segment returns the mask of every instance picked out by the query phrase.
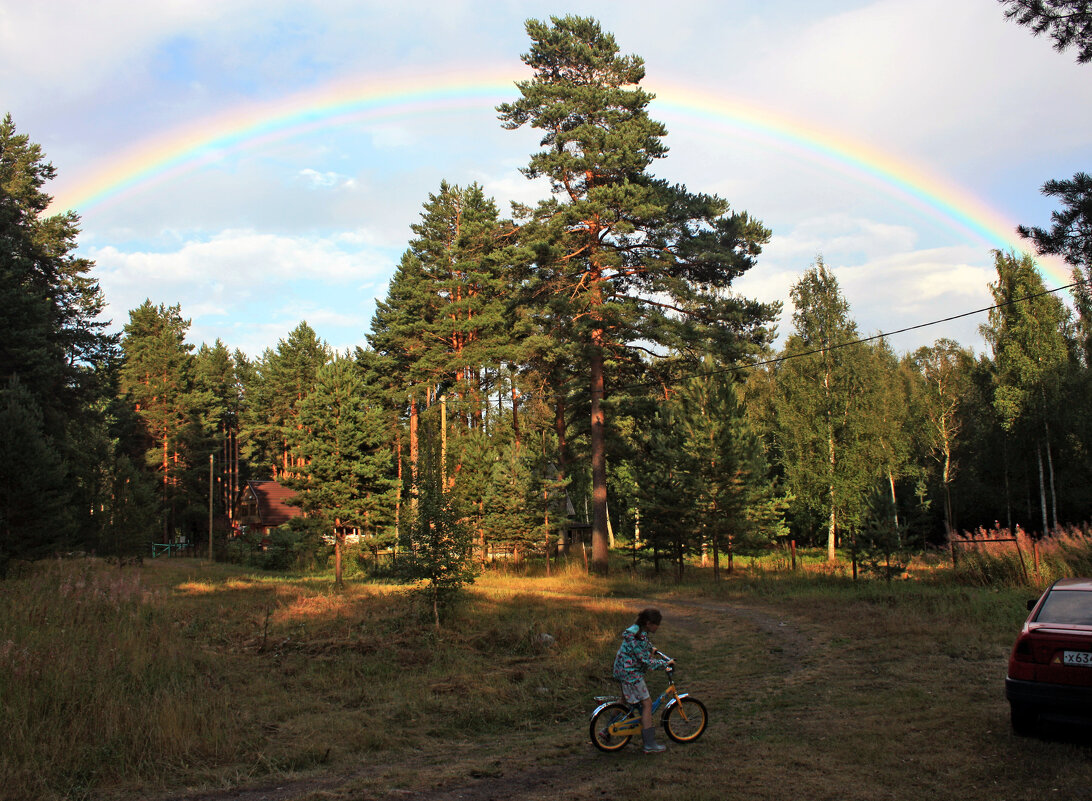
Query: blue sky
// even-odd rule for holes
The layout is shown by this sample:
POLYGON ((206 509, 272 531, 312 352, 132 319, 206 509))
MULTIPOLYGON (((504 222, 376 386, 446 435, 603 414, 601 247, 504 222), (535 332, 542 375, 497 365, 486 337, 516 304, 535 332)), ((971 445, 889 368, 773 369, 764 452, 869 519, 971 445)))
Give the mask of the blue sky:
MULTIPOLYGON (((573 12, 596 16, 624 49, 646 59, 649 89, 661 83, 734 99, 843 135, 962 188, 1015 223, 1046 225, 1053 203, 1038 194, 1044 180, 1069 176, 1092 165, 1092 71, 1006 19, 995 0, 899 0, 812 2, 585 2, 577 9, 539 2, 204 2, 84 2, 0 0, 0 95, 20 130, 41 144, 59 172, 54 192, 172 131, 345 80, 373 81, 489 70, 524 79, 525 19, 573 12)), ((336 349, 363 344, 376 297, 381 297, 423 202, 443 179, 463 185, 478 180, 505 210, 510 200, 534 201, 545 191, 517 173, 537 144, 533 133, 503 131, 489 106, 334 126, 236 151, 82 212, 81 253, 93 259, 116 327, 145 299, 182 306, 194 344, 218 338, 255 356, 305 319, 336 349)), ((657 173, 697 191, 716 192, 772 227, 775 237, 737 290, 764 300, 788 300, 788 289, 819 253, 835 271, 862 332, 889 330, 987 305, 993 263, 987 243, 922 214, 892 194, 814 160, 708 125, 695 117, 659 114, 654 102, 650 113, 668 123, 670 156, 654 166, 657 173)), ((981 350, 976 317, 892 339, 898 353, 946 336, 981 350)))

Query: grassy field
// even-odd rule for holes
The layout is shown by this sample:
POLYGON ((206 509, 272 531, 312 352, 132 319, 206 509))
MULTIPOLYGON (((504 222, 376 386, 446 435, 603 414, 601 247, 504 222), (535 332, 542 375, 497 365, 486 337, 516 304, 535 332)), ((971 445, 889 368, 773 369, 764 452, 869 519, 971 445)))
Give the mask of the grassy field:
POLYGON ((184 558, 120 568, 89 559, 42 563, 0 586, 0 797, 14 799, 227 799, 241 788, 263 788, 252 798, 305 799, 414 798, 428 799, 674 797, 690 799, 1088 799, 1092 785, 1092 740, 1084 731, 1059 731, 1040 739, 1018 739, 1010 734, 1002 687, 1007 653, 1032 591, 951 585, 930 570, 919 580, 855 583, 839 573, 790 574, 744 568, 719 585, 697 570, 690 584, 651 581, 620 570, 611 579, 591 579, 575 568, 550 578, 484 574, 440 632, 404 589, 356 580, 337 593, 329 577, 278 577, 184 558), (634 748, 610 756, 591 747, 585 730, 593 696, 615 690, 606 676, 621 630, 645 604, 657 604, 666 614, 656 644, 680 660, 680 685, 708 703, 712 725, 701 741, 649 758, 634 748))

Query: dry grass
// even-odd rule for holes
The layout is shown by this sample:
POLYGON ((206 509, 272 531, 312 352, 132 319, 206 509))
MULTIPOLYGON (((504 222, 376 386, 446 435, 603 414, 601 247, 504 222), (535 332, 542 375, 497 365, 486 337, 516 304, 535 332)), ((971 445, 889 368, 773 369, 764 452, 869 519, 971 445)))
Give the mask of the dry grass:
POLYGON ((1083 741, 1022 741, 1009 735, 1002 685, 1006 651, 1022 616, 1026 591, 945 586, 935 580, 856 584, 833 572, 800 576, 746 569, 717 586, 694 570, 695 585, 654 582, 623 572, 609 579, 590 579, 577 569, 548 576, 484 575, 438 635, 424 612, 400 589, 360 582, 336 593, 328 577, 281 578, 175 558, 125 570, 92 561, 50 563, 0 586, 0 798, 22 799, 179 797, 183 788, 225 789, 270 781, 289 789, 278 798, 560 798, 588 801, 608 795, 642 798, 667 792, 678 798, 980 799, 1081 797, 1092 784, 1090 750, 1083 741), (646 602, 661 605, 667 616, 656 644, 681 660, 683 685, 708 703, 713 723, 706 738, 657 760, 633 751, 611 756, 598 753, 585 741, 592 696, 613 689, 604 678, 621 629, 646 602))
POLYGON ((504 590, 475 594, 441 633, 431 630, 428 617, 401 588, 358 583, 336 593, 329 578, 281 578, 175 558, 122 569, 91 560, 44 563, 4 584, 0 605, 0 695, 4 700, 0 732, 0 797, 44 799, 139 795, 185 785, 223 786, 337 764, 370 753, 404 750, 467 731, 493 731, 555 713, 553 702, 576 674, 589 671, 593 655, 617 627, 600 622, 597 608, 559 602, 547 613, 537 598, 504 590), (552 645, 537 636, 549 629, 552 645))
POLYGON ((1043 588, 1058 578, 1070 576, 1092 576, 1092 532, 1083 527, 1066 527, 1038 540, 1030 536, 1018 526, 1015 532, 1000 528, 989 531, 982 529, 963 535, 970 544, 963 544, 959 550, 954 576, 963 583, 985 586, 1027 586, 1043 588))

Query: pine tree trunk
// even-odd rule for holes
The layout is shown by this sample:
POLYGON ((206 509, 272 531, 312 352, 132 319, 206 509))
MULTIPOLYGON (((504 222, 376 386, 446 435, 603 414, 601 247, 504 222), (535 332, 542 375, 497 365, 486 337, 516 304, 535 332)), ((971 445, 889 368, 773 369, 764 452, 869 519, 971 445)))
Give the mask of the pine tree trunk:
POLYGON ((480 544, 481 562, 483 569, 486 567, 488 558, 488 551, 485 530, 482 521, 484 514, 484 500, 479 498, 477 516, 479 540, 480 544))
POLYGON ((1054 530, 1058 527, 1057 505, 1057 501, 1055 489, 1055 479, 1053 465, 1049 425, 1044 416, 1044 435, 1046 452, 1050 494, 1051 499, 1052 522, 1054 530))
POLYGON ((410 496, 411 514, 416 513, 419 490, 418 485, 418 465, 419 447, 418 436, 419 416, 417 403, 416 399, 411 399, 410 404, 409 434, 410 438, 409 446, 410 452, 410 475, 411 481, 410 496))
POLYGON ((1036 448, 1038 464, 1039 485, 1040 503, 1043 529, 1042 530, 1042 536, 1047 536, 1049 532, 1046 492, 1044 470, 1042 452, 1042 445, 1036 448))
POLYGON ((548 490, 544 490, 544 549, 546 574, 549 578, 551 574, 550 546, 549 525, 549 495, 548 490))
POLYGON ((719 583, 720 577, 719 556, 718 539, 715 535, 712 538, 713 566, 714 581, 719 583))
POLYGON ((554 411, 554 427, 558 442, 558 457, 559 479, 563 480, 567 474, 567 446, 565 416, 565 401, 559 386, 554 411))
POLYGON ((519 415, 518 409, 519 403, 519 395, 513 382, 511 391, 512 403, 512 422, 514 441, 517 449, 520 443, 520 438, 519 415))
POLYGON ((344 534, 341 529, 339 520, 335 520, 335 585, 338 589, 342 589, 342 554, 344 539, 344 534))
POLYGON ((163 499, 164 505, 163 528, 163 542, 169 542, 170 528, 170 515, 168 512, 171 507, 172 503, 169 490, 170 483, 169 474, 169 438, 165 427, 163 437, 163 499))
POLYGON ((606 520, 607 513, 606 504, 605 421, 601 404, 604 390, 604 374, 603 353, 600 343, 602 332, 597 330, 593 335, 592 355, 590 359, 591 375, 591 450, 593 497, 592 560, 592 572, 604 575, 608 573, 608 536, 606 520))
POLYGON ((834 514, 834 488, 830 487, 830 523, 827 528, 827 562, 835 562, 839 554, 834 552, 835 541, 834 543, 835 532, 838 528, 838 521, 834 514))
POLYGON ((395 548, 397 548, 397 538, 400 533, 400 522, 404 481, 403 470, 403 460, 401 442, 402 430, 400 425, 397 426, 395 437, 395 449, 397 480, 397 486, 395 500, 395 531, 396 535, 395 548))
POLYGON ((609 548, 614 550, 615 544, 615 538, 609 512, 609 500, 605 502, 605 508, 606 522, 608 537, 609 548))

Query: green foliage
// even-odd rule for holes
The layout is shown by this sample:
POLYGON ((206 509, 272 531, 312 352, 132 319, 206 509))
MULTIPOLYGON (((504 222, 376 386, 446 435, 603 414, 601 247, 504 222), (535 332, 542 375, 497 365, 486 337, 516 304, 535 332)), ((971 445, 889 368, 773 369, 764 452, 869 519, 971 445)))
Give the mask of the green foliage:
POLYGON ((401 535, 397 569, 400 580, 406 583, 423 582, 422 592, 431 607, 436 627, 440 628, 441 616, 455 604, 464 585, 473 582, 476 574, 473 558, 473 539, 471 531, 458 517, 445 494, 440 491, 435 479, 423 482, 416 512, 401 535))
POLYGON ((301 400, 298 409, 298 428, 291 433, 291 442, 306 468, 286 482, 299 493, 294 500, 308 515, 326 519, 336 540, 336 582, 341 585, 341 551, 348 529, 354 529, 366 537, 388 532, 393 520, 393 506, 396 483, 391 470, 390 452, 385 446, 386 425, 380 409, 368 405, 359 373, 352 359, 346 356, 336 358, 316 371, 314 388, 301 400))
POLYGON ((386 428, 378 409, 367 405, 360 378, 351 359, 339 356, 316 372, 314 388, 299 403, 299 426, 290 439, 306 465, 306 477, 293 478, 289 483, 298 493, 298 503, 307 514, 320 514, 339 526, 357 528, 369 535, 390 525, 394 485, 391 473, 390 454, 385 445, 386 428))
POLYGON ((519 239, 532 256, 524 288, 543 310, 537 323, 544 337, 561 337, 580 346, 580 373, 590 396, 590 447, 594 505, 593 556, 597 571, 606 571, 606 424, 603 403, 606 371, 626 364, 633 371, 645 369, 650 343, 678 353, 711 351, 727 359, 738 357, 766 339, 776 308, 743 299, 724 290, 752 265, 770 233, 744 213, 735 213, 720 197, 696 194, 654 178, 647 170, 653 161, 666 155, 665 126, 647 116, 652 95, 639 88, 645 65, 638 56, 621 56, 615 39, 593 19, 568 16, 525 24, 533 46, 522 59, 533 71, 533 78, 517 83, 521 98, 497 107, 506 128, 530 127, 542 131, 541 147, 522 171, 529 178, 548 177, 554 196, 527 210, 519 239))
MULTIPOLYGON (((517 559, 528 553, 541 553, 545 547, 543 525, 545 511, 542 481, 534 463, 528 457, 528 451, 512 442, 501 450, 493 464, 484 500, 485 514, 482 523, 486 536, 493 542, 503 543, 517 550, 517 559)), ((558 521, 555 508, 555 526, 558 521)))
POLYGON ((1045 291, 1031 256, 1022 257, 996 252, 997 281, 989 286, 997 306, 990 312, 989 322, 980 329, 993 351, 993 406, 1003 431, 1010 435, 1015 457, 1024 461, 1024 469, 1031 472, 1033 460, 1039 468, 1038 489, 1041 522, 1039 530, 1045 532, 1058 523, 1053 454, 1056 448, 1055 423, 1068 417, 1067 411, 1059 402, 1071 385, 1076 362, 1072 340, 1067 335, 1069 331, 1069 311, 1057 297, 1045 291))
POLYGON ((1005 16, 1030 29, 1036 36, 1048 32, 1056 50, 1061 53, 1073 45, 1077 51, 1077 62, 1082 63, 1092 62, 1092 11, 1085 0, 999 0, 1005 8, 1005 16))
POLYGON ((868 348, 854 342, 860 337, 837 281, 820 258, 790 290, 795 304, 794 331, 785 345, 785 359, 775 369, 773 401, 777 455, 796 503, 826 522, 828 555, 833 560, 837 528, 851 529, 861 521, 865 499, 879 478, 876 407, 878 390, 868 348))
MULTIPOLYGON (((237 447, 243 410, 246 400, 243 381, 248 371, 246 356, 239 352, 232 354, 221 340, 217 339, 213 346, 203 345, 195 352, 192 396, 199 427, 195 444, 197 450, 213 455, 216 486, 215 507, 218 513, 225 514, 234 501, 233 495, 238 493, 242 477, 237 447)), ((209 473, 205 468, 206 462, 202 460, 201 470, 191 470, 188 477, 190 493, 196 495, 199 489, 207 499, 209 473)))
POLYGON ((912 386, 910 399, 917 422, 918 438, 935 464, 939 482, 946 533, 954 529, 951 486, 960 468, 958 454, 969 404, 968 400, 973 390, 972 371, 974 364, 973 355, 952 340, 940 339, 931 347, 918 349, 911 361, 922 380, 912 386))
POLYGON ((119 454, 105 477, 109 491, 102 513, 106 520, 99 542, 99 554, 123 557, 142 556, 150 552, 151 543, 159 540, 155 535, 159 522, 155 480, 152 476, 138 467, 127 455, 119 454))
POLYGON ((785 500, 778 493, 756 431, 743 412, 737 374, 714 371, 715 363, 707 357, 705 365, 709 375, 694 378, 679 386, 671 402, 678 409, 676 422, 686 434, 685 445, 698 492, 694 505, 702 521, 702 534, 711 539, 718 553, 728 549, 746 554, 764 550, 784 534, 783 515, 785 500))
POLYGON ((330 530, 325 520, 312 518, 294 518, 287 523, 271 530, 268 537, 264 539, 254 531, 249 531, 240 536, 229 538, 225 551, 225 561, 265 570, 284 571, 288 570, 317 571, 326 569, 332 549, 324 537, 330 530))
POLYGON ((1011 432, 1020 422, 1026 425, 1040 423, 1048 412, 1048 405, 1062 384, 1071 354, 1065 336, 1068 325, 1068 311, 1058 298, 1045 292, 1042 281, 1031 257, 1026 255, 1019 259, 1012 255, 996 252, 997 281, 989 286, 998 307, 990 311, 989 322, 981 330, 993 352, 996 375, 994 405, 1004 429, 1011 432))
POLYGON ((1049 230, 1037 227, 1019 226, 1018 233, 1034 242, 1038 253, 1062 256, 1073 268, 1073 282, 1072 293, 1077 313, 1081 348, 1085 366, 1092 366, 1092 232, 1092 176, 1079 171, 1069 180, 1049 180, 1042 186, 1042 194, 1060 199, 1063 208, 1052 212, 1052 224, 1049 230))
POLYGON ((852 545, 855 559, 864 570, 889 581, 905 573, 914 549, 905 527, 900 525, 895 504, 888 493, 877 491, 871 497, 866 514, 859 529, 852 534, 852 545))
POLYGON ((6 387, 0 388, 0 517, 0 579, 6 574, 8 563, 14 558, 38 558, 65 541, 65 532, 71 532, 70 492, 66 484, 64 465, 58 455, 54 444, 44 431, 41 413, 29 391, 21 384, 16 376, 11 376, 6 387))
POLYGON ((102 463, 110 460, 101 412, 110 391, 111 367, 117 355, 117 336, 106 333, 107 322, 101 319, 106 303, 96 280, 91 277, 92 262, 75 255, 78 218, 73 212, 45 217, 51 199, 44 186, 57 175, 37 144, 18 132, 10 114, 0 120, 0 392, 4 393, 5 414, 13 427, 0 432, 10 450, 6 455, 4 491, 9 494, 7 517, 0 525, 0 550, 9 555, 28 556, 66 547, 94 547, 99 525, 90 512, 103 503, 99 478, 102 463), (16 507, 33 503, 34 494, 16 498, 17 491, 28 491, 36 484, 42 491, 38 513, 16 512, 16 507))
POLYGON ((417 223, 411 226, 414 235, 388 288, 387 299, 377 302, 368 339, 374 352, 375 366, 392 407, 402 410, 410 399, 424 404, 439 383, 448 383, 452 396, 463 401, 465 419, 481 418, 483 395, 488 393, 483 371, 490 367, 498 373, 503 345, 510 345, 504 312, 507 278, 501 254, 499 221, 496 206, 476 183, 464 188, 443 182, 437 194, 430 194, 417 223))
POLYGON ((255 475, 274 478, 294 474, 299 466, 300 457, 292 449, 293 438, 298 430, 299 405, 312 389, 319 369, 331 359, 330 349, 306 322, 301 322, 286 338, 279 341, 276 349, 267 349, 259 360, 247 367, 246 402, 243 413, 244 426, 243 451, 255 475))
POLYGON ((148 300, 132 311, 125 327, 123 343, 124 360, 120 372, 120 394, 142 421, 145 468, 158 473, 161 490, 160 505, 164 535, 177 528, 187 501, 181 490, 185 472, 199 462, 191 447, 196 423, 192 401, 193 346, 184 342, 190 323, 182 318, 179 306, 154 305, 148 300))

